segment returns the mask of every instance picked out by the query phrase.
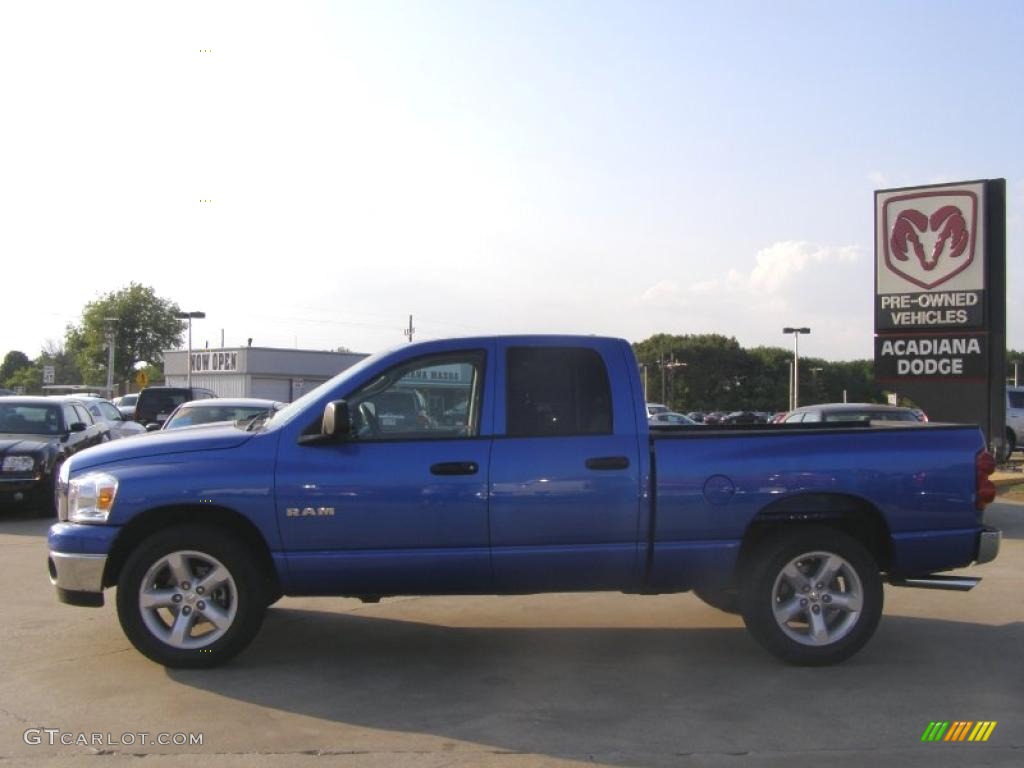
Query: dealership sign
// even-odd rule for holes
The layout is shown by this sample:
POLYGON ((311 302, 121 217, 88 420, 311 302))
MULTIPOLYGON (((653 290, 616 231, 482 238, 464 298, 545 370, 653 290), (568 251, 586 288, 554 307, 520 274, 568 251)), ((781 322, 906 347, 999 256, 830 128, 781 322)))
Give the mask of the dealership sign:
POLYGON ((190 360, 191 369, 193 373, 223 372, 236 372, 238 368, 238 351, 222 352, 213 352, 205 351, 192 354, 190 360))
POLYGON ((985 180, 905 189, 882 190, 875 192, 875 378, 914 400, 934 419, 982 423, 990 437, 1000 436, 1005 429, 996 424, 1004 415, 995 413, 995 392, 1003 386, 1005 331, 1005 181, 985 180))

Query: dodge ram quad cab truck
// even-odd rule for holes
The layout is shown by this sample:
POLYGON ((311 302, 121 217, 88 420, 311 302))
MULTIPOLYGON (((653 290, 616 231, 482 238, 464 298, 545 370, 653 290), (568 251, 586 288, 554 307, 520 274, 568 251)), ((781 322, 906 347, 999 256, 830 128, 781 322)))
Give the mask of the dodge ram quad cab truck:
POLYGON ((969 590, 977 580, 937 573, 993 560, 1001 534, 983 524, 982 512, 996 492, 988 476, 994 467, 978 427, 933 424, 830 424, 650 429, 636 359, 625 340, 591 337, 535 336, 458 339, 414 344, 368 358, 273 415, 209 428, 172 431, 89 449, 63 464, 57 483, 58 521, 49 531, 49 572, 61 601, 79 606, 103 605, 103 589, 116 585, 116 609, 125 634, 141 653, 168 667, 210 667, 236 656, 256 635, 267 607, 281 596, 336 595, 375 601, 393 595, 511 594, 609 590, 645 594, 693 591, 710 604, 740 614, 755 639, 785 661, 811 666, 839 662, 857 652, 874 632, 883 609, 883 584, 969 590), (383 419, 397 398, 416 399, 429 418, 383 419))

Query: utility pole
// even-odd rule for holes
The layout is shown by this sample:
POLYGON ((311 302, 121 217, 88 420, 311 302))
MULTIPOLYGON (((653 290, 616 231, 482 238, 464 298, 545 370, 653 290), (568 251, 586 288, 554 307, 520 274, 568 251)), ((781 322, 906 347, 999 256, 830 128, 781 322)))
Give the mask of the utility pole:
POLYGON ((409 342, 412 343, 413 341, 413 335, 415 331, 413 324, 413 315, 409 315, 409 323, 408 328, 403 331, 403 335, 407 336, 409 342))
POLYGON ((110 317, 104 318, 105 328, 105 338, 108 349, 106 394, 108 398, 112 396, 113 390, 113 376, 115 356, 115 349, 116 335, 115 331, 118 318, 110 317))

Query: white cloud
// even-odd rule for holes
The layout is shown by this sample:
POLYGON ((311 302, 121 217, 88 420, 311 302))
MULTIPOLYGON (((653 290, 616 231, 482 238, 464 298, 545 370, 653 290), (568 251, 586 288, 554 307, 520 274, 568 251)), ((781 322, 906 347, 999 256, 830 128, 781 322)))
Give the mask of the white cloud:
POLYGON ((867 174, 867 178, 875 188, 886 188, 890 186, 887 176, 882 171, 874 170, 867 174))
POLYGON ((870 356, 873 325, 871 310, 872 271, 859 246, 834 246, 794 240, 777 242, 759 250, 747 261, 748 269, 730 268, 722 278, 705 280, 684 286, 673 280, 662 280, 643 291, 635 305, 650 325, 634 324, 639 337, 654 332, 691 333, 721 332, 725 329, 746 346, 768 345, 786 346, 780 328, 796 323, 813 327, 815 337, 807 342, 809 354, 832 359, 845 359, 870 356))
POLYGON ((796 241, 789 241, 776 243, 758 252, 755 257, 756 263, 748 278, 749 287, 759 293, 774 294, 787 286, 797 274, 801 273, 811 265, 818 267, 832 263, 852 262, 857 260, 858 248, 851 246, 837 248, 796 241))

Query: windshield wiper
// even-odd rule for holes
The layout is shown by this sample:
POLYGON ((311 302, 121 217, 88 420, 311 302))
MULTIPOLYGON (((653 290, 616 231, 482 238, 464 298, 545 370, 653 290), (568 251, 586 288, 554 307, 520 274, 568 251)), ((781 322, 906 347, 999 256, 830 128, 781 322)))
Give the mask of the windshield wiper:
MULTIPOLYGON (((268 419, 269 417, 273 415, 273 411, 268 409, 260 412, 245 420, 245 426, 243 427, 245 431, 250 431, 254 430, 258 422, 268 419)), ((240 420, 236 423, 241 424, 243 420, 240 420)))

